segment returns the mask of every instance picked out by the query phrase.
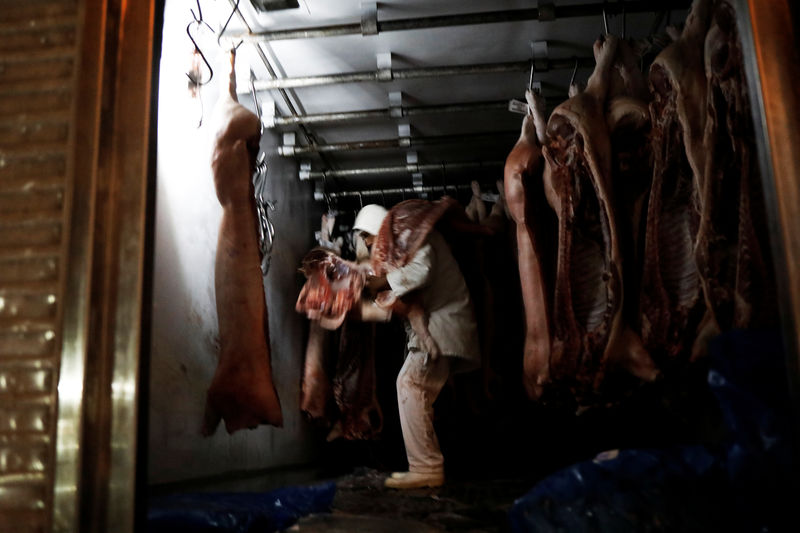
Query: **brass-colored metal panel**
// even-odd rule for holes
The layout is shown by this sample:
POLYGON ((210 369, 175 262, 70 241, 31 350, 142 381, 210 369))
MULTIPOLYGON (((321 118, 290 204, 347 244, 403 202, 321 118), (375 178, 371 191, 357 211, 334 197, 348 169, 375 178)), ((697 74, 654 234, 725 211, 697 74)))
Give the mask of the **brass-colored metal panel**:
MULTIPOLYGON (((77 80, 78 3, 74 1, 28 1, 3 5, 0 30, 0 404, 0 531, 45 532, 52 529, 58 386, 62 385, 67 399, 76 389, 58 382, 62 343, 61 328, 63 290, 66 275, 65 184, 69 182, 70 162, 75 156, 75 128, 74 97, 77 80)), ((75 452, 80 448, 77 439, 63 445, 75 452)), ((75 493, 75 483, 65 491, 75 493)))
POLYGON ((50 49, 56 47, 70 46, 75 44, 75 33, 76 29, 74 23, 65 27, 51 27, 43 29, 35 28, 27 31, 3 32, 2 39, 0 39, 0 53, 5 51, 34 50, 50 49))
POLYGON ((0 71, 2 74, 0 77, 0 86, 10 82, 37 80, 71 80, 72 73, 74 68, 74 61, 72 57, 65 58, 47 59, 35 61, 4 61, 0 62, 0 71))
POLYGON ((115 255, 117 292, 113 307, 115 319, 113 334, 114 363, 111 382, 112 419, 111 432, 111 464, 106 525, 96 531, 132 532, 135 518, 135 497, 140 346, 145 252, 149 148, 151 83, 155 5, 153 1, 131 2, 123 0, 120 28, 119 62, 117 66, 116 102, 113 151, 115 155, 113 167, 114 180, 118 187, 113 216, 117 223, 115 255))
MULTIPOLYGON (((27 144, 39 142, 56 142, 54 141, 66 142, 68 136, 69 126, 69 121, 65 117, 61 119, 40 119, 0 122, 0 144, 9 147, 21 144, 27 144)), ((71 60, 68 68, 73 68, 71 60)))
POLYGON ((15 319, 19 318, 28 319, 54 318, 56 313, 56 296, 51 291, 41 290, 28 290, 17 288, 0 289, 0 320, 15 319))
POLYGON ((64 194, 62 185, 58 183, 47 187, 47 179, 39 178, 32 180, 28 179, 7 183, 0 182, 0 210, 5 218, 18 213, 24 213, 59 210, 63 207, 64 194), (5 191, 3 186, 8 187, 5 191))
POLYGON ((1 150, 0 155, 0 180, 13 176, 16 178, 27 177, 36 177, 42 175, 63 175, 65 171, 66 159, 64 153, 42 151, 34 153, 11 150, 1 150))
POLYGON ((58 275, 59 256, 51 253, 38 257, 30 257, 27 253, 20 256, 5 257, 0 253, 0 284, 56 280, 58 275))
POLYGON ((53 503, 51 511, 53 532, 79 532, 81 500, 82 438, 86 365, 88 347, 92 340, 89 333, 92 262, 92 242, 94 238, 95 189, 98 161, 106 23, 106 2, 102 0, 82 0, 78 10, 78 53, 76 59, 77 67, 73 75, 76 94, 71 111, 70 155, 64 199, 66 220, 64 231, 64 284, 62 294, 62 326, 60 371, 58 389, 58 421, 56 438, 53 503))
POLYGON ((61 240, 61 236, 62 224, 60 219, 54 220, 46 218, 40 218, 35 214, 27 220, 21 221, 0 222, 0 248, 7 247, 40 246, 46 246, 50 247, 60 244, 61 240))
MULTIPOLYGON (((0 435, 44 433, 52 427, 49 405, 34 401, 21 401, 0 412, 0 435)), ((49 443, 26 443, 0 442, 0 474, 6 473, 9 469, 24 467, 31 472, 43 472, 48 459, 49 449, 49 443), (10 460, 6 459, 14 453, 26 461, 10 460)))
POLYGON ((22 399, 26 400, 27 405, 32 406, 36 404, 48 403, 49 399, 46 395, 52 392, 55 384, 56 371, 51 361, 44 361, 30 360, 15 363, 8 362, 5 358, 0 366, 0 397, 6 403, 11 404, 22 399))
POLYGON ((25 89, 6 89, 0 86, 0 115, 14 115, 31 112, 44 113, 69 110, 72 102, 72 91, 68 88, 40 89, 36 87, 25 89))
POLYGON ((15 2, 10 5, 3 5, 4 23, 10 25, 14 24, 24 26, 30 24, 30 21, 38 21, 61 17, 67 15, 75 15, 78 10, 79 1, 75 0, 44 2, 40 1, 32 2, 15 2))
MULTIPOLYGON (((9 480, 0 480, 0 513, 6 510, 18 510, 37 511, 45 509, 46 505, 48 488, 45 477, 40 474, 32 474, 25 476, 22 475, 13 477, 9 476, 9 480)), ((14 531, 20 531, 19 528, 14 531)))
POLYGON ((8 359, 21 360, 29 360, 35 358, 50 357, 54 355, 55 341, 55 334, 52 323, 38 326, 22 325, 15 325, 0 331, 0 354, 8 359))

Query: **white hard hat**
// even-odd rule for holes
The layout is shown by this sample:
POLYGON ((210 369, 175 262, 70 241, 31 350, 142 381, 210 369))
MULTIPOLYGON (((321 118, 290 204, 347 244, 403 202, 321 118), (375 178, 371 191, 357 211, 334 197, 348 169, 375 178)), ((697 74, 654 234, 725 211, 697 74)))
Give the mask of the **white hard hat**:
POLYGON ((375 204, 370 204, 365 206, 358 212, 353 225, 353 229, 366 232, 373 235, 377 235, 379 231, 383 221, 386 216, 388 211, 382 206, 375 204))

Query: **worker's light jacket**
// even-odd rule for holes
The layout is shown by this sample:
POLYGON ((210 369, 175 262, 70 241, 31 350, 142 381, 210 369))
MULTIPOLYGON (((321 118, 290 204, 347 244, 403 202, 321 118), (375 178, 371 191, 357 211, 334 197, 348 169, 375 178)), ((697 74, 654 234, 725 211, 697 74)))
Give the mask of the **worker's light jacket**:
MULTIPOLYGON (((438 345, 443 355, 458 358, 453 366, 456 371, 470 370, 480 365, 480 347, 475 317, 466 283, 456 261, 443 237, 437 231, 432 231, 424 244, 406 265, 387 273, 387 280, 393 292, 399 297, 416 289, 421 290, 423 306, 428 316, 428 327, 431 335, 438 345)), ((416 335, 407 320, 405 325, 409 350, 423 351, 416 335)))

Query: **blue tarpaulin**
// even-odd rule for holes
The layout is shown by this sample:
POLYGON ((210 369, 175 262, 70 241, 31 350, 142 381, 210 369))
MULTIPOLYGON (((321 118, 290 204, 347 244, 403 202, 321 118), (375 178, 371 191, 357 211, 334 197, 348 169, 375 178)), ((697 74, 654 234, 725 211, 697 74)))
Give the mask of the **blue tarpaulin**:
POLYGON ((735 331, 720 336, 710 344, 708 384, 718 403, 729 435, 719 446, 677 446, 661 449, 633 449, 610 452, 561 470, 539 482, 532 490, 516 501, 509 512, 511 527, 514 532, 687 531, 782 531, 792 520, 792 487, 797 488, 791 477, 793 464, 790 404, 780 335, 772 333, 735 331))
POLYGON ((193 493, 174 494, 151 499, 148 506, 147 533, 268 533, 282 530, 290 526, 300 518, 313 513, 329 512, 337 488, 334 481, 310 486, 280 488, 269 492, 193 493))

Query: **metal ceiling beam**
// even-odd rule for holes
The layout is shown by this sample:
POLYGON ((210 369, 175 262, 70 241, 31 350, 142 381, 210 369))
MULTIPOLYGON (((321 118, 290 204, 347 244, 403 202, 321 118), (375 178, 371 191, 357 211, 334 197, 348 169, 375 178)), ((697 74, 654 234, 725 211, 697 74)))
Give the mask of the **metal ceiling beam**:
POLYGON ((302 116, 264 116, 267 127, 282 127, 303 124, 325 124, 362 121, 364 120, 394 118, 447 113, 484 111, 489 110, 506 110, 508 106, 508 100, 488 101, 438 105, 411 106, 343 112, 337 112, 313 114, 302 116))
POLYGON ((410 195, 416 195, 424 193, 431 193, 440 192, 444 194, 451 190, 457 191, 460 190, 464 191, 471 189, 471 184, 454 184, 450 185, 421 186, 409 187, 401 187, 340 191, 333 191, 329 192, 317 191, 314 192, 314 199, 318 201, 325 201, 333 199, 348 198, 353 198, 365 196, 382 196, 395 194, 410 195))
MULTIPOLYGON (((493 74, 519 72, 528 72, 531 67, 530 61, 507 62, 398 69, 378 69, 374 71, 368 71, 265 80, 255 80, 254 85, 256 90, 282 89, 359 82, 385 82, 397 80, 413 79, 448 76, 493 74)), ((593 68, 595 64, 594 58, 590 57, 553 59, 547 61, 547 69, 536 68, 538 72, 563 69, 574 69, 577 60, 579 67, 593 68)))
MULTIPOLYGON (((514 22, 533 20, 544 21, 565 18, 602 16, 604 9, 606 15, 627 14, 668 10, 686 9, 691 5, 691 0, 643 0, 645 1, 604 2, 576 5, 555 6, 522 9, 493 11, 381 21, 377 21, 377 33, 455 26, 514 22)), ((320 38, 347 35, 364 35, 364 28, 361 22, 343 24, 260 32, 250 32, 225 35, 234 39, 242 39, 252 41, 267 41, 320 38)))
POLYGON ((505 161, 486 161, 482 162, 464 162, 417 164, 412 164, 393 166, 364 168, 301 172, 300 179, 306 180, 363 177, 368 176, 394 175, 430 171, 452 172, 480 168, 493 168, 504 165, 505 161))
POLYGON ((406 148, 439 144, 458 143, 482 140, 505 140, 519 135, 519 131, 500 131, 495 132, 453 135, 446 135, 423 137, 401 137, 393 139, 370 140, 309 146, 285 145, 278 148, 279 154, 286 157, 299 156, 317 153, 348 152, 361 150, 406 148))

